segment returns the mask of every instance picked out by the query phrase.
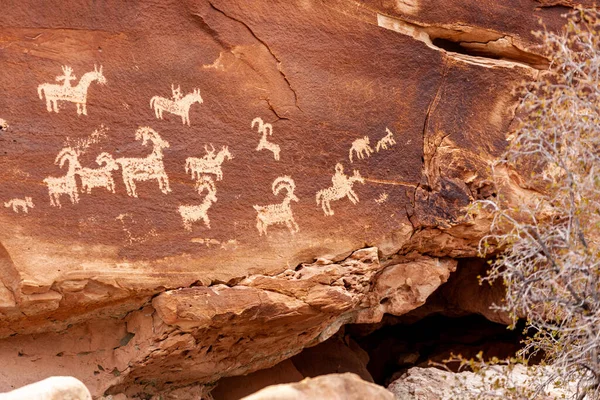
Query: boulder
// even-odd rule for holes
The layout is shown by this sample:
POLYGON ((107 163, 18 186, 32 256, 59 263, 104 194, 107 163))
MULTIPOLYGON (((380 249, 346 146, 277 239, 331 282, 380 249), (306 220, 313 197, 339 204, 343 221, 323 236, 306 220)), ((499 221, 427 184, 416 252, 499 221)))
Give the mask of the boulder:
POLYGON ((270 386, 242 399, 243 400, 299 400, 320 399, 343 400, 360 400, 364 399, 383 400, 390 400, 394 399, 394 395, 382 387, 362 380, 357 375, 350 373, 334 374, 325 375, 314 378, 307 378, 298 383, 276 385, 270 386))
POLYGON ((92 396, 87 388, 82 382, 75 378, 66 376, 54 376, 19 388, 6 393, 0 393, 0 400, 92 400, 92 396))

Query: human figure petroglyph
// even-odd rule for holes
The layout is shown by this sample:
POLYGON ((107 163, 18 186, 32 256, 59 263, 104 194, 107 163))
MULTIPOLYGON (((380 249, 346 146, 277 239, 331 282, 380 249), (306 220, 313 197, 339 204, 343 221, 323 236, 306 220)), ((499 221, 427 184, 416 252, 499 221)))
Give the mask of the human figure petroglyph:
POLYGON ((4 203, 4 207, 11 208, 15 213, 19 213, 19 208, 23 212, 27 214, 29 209, 34 207, 34 205, 31 197, 25 197, 24 199, 16 198, 10 200, 4 203))
POLYGON ((389 147, 391 147, 396 144, 393 133, 386 127, 386 129, 387 135, 378 141, 376 147, 376 151, 378 152, 382 149, 387 150, 389 145, 389 147))
POLYGON ((260 117, 256 117, 251 124, 251 128, 254 128, 257 124, 258 132, 262 134, 262 135, 256 150, 257 151, 264 149, 271 151, 274 155, 274 159, 278 161, 280 158, 280 146, 276 144, 269 142, 267 139, 268 136, 272 136, 273 130, 273 126, 269 123, 265 123, 260 117))
POLYGON ((210 229, 210 220, 208 216, 208 209, 217 201, 216 192, 216 186, 211 176, 203 175, 197 184, 197 191, 200 196, 206 188, 207 194, 200 205, 183 205, 179 206, 178 210, 183 222, 184 228, 190 232, 192 229, 192 223, 202 220, 205 226, 210 229))
POLYGON ((87 99, 87 92, 91 82, 96 81, 100 84, 106 84, 106 79, 103 75, 102 70, 102 65, 99 70, 95 65, 94 71, 86 73, 82 76, 77 86, 72 87, 70 81, 76 79, 72 74, 72 68, 68 66, 62 66, 64 75, 56 78, 57 81, 64 81, 63 84, 57 84, 43 83, 38 86, 38 92, 39 98, 43 100, 45 95, 47 111, 59 113, 58 101, 67 101, 77 104, 77 115, 87 115, 87 109, 86 105, 87 99))
POLYGON ((43 181, 48 187, 51 205, 57 207, 61 208, 60 196, 64 194, 69 196, 69 197, 73 205, 79 202, 78 189, 75 176, 77 172, 81 167, 79 162, 77 153, 71 148, 67 147, 62 149, 57 156, 54 163, 62 168, 67 160, 69 164, 68 170, 65 176, 57 177, 46 177, 43 181))
POLYGON ((170 147, 169 143, 161 138, 157 132, 148 127, 139 127, 135 135, 136 140, 142 140, 142 145, 147 145, 148 141, 152 142, 153 148, 152 153, 144 158, 118 158, 114 161, 121 166, 123 178, 128 195, 134 197, 138 197, 136 189, 136 181, 146 181, 156 179, 158 182, 160 190, 165 194, 171 192, 168 177, 165 171, 163 160, 163 149, 170 147))
POLYGON ((212 150, 209 150, 205 144, 205 149, 206 155, 201 158, 189 157, 186 160, 185 169, 186 173, 191 173, 192 179, 199 179, 202 174, 215 174, 217 181, 222 180, 223 176, 221 165, 225 159, 229 160, 234 159, 227 146, 223 146, 219 152, 215 154, 215 148, 210 144, 212 150))
POLYGON ((103 152, 97 156, 96 163, 102 167, 95 169, 84 167, 77 169, 76 174, 80 176, 83 190, 85 190, 87 194, 90 194, 93 188, 106 188, 110 193, 115 193, 115 184, 112 175, 112 171, 116 170, 120 167, 109 153, 103 152))
POLYGON ((321 204, 325 215, 334 215, 334 211, 331 209, 330 202, 347 197, 354 205, 360 200, 352 189, 355 182, 365 183, 358 170, 353 170, 353 176, 349 177, 344 174, 343 164, 339 163, 335 165, 335 173, 332 179, 332 186, 328 188, 318 191, 316 195, 316 199, 317 205, 321 204))
POLYGON ((294 219, 291 207, 291 201, 300 201, 294 194, 295 188, 295 182, 288 175, 275 179, 272 185, 272 190, 274 195, 278 195, 281 190, 285 189, 287 193, 281 204, 275 204, 264 206, 254 205, 253 207, 257 212, 257 228, 260 235, 267 234, 267 227, 274 224, 285 224, 288 228, 290 233, 294 234, 300 230, 294 219))
POLYGON ((183 124, 190 126, 189 111, 192 104, 197 103, 202 104, 203 102, 199 89, 194 89, 193 92, 182 97, 180 86, 176 88, 172 84, 172 100, 159 96, 152 97, 150 101, 150 107, 154 109, 156 118, 163 119, 163 112, 166 111, 172 114, 181 116, 183 124))
POLYGON ((364 136, 363 138, 356 139, 352 144, 349 153, 349 158, 352 163, 353 161, 353 154, 357 155, 358 159, 363 159, 366 155, 367 159, 373 153, 373 149, 369 145, 370 140, 368 136, 364 136))

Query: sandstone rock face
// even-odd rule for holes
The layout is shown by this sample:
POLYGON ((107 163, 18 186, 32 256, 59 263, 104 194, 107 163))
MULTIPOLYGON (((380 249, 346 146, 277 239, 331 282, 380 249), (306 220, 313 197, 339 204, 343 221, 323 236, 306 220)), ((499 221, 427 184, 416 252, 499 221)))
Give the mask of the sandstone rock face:
POLYGON ((451 0, 442 8, 436 0, 235 1, 221 0, 113 3, 86 1, 50 4, 27 0, 4 5, 0 41, 0 118, 0 338, 0 356, 12 367, 0 370, 0 391, 56 374, 77 376, 96 394, 126 390, 147 393, 174 382, 207 382, 268 367, 330 337, 347 322, 378 322, 384 313, 403 314, 419 306, 456 269, 456 257, 472 257, 489 223, 484 219, 463 223, 464 208, 473 199, 493 195, 485 168, 502 151, 518 102, 512 90, 523 80, 534 79, 549 61, 534 50, 538 16, 553 30, 563 24, 557 2, 451 0))
POLYGON ((379 400, 390 400, 394 399, 394 395, 385 389, 377 385, 362 380, 356 375, 349 373, 343 374, 335 374, 325 375, 315 378, 308 378, 298 383, 277 385, 271 386, 261 390, 254 394, 243 398, 243 400, 307 400, 311 399, 356 400, 368 399, 379 400))

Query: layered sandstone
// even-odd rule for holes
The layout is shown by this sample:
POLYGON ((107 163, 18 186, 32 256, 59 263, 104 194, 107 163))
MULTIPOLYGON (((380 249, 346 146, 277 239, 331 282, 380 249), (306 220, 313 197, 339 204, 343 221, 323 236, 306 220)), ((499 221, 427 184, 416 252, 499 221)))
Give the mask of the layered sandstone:
POLYGON ((0 164, 0 283, 0 356, 8 367, 0 370, 0 390, 7 390, 52 375, 74 375, 96 394, 124 391, 140 394, 187 382, 211 383, 220 378, 266 368, 328 338, 346 322, 377 323, 385 313, 401 315, 419 307, 456 270, 456 258, 476 256, 478 240, 487 232, 487 220, 464 221, 464 207, 473 200, 493 195, 488 166, 502 152, 519 100, 514 91, 521 81, 534 79, 548 64, 547 55, 538 53, 532 31, 541 17, 549 29, 559 29, 567 3, 514 0, 502 3, 470 0, 434 1, 340 0, 252 1, 100 2, 82 1, 52 4, 28 1, 4 5, 1 32, 0 164))

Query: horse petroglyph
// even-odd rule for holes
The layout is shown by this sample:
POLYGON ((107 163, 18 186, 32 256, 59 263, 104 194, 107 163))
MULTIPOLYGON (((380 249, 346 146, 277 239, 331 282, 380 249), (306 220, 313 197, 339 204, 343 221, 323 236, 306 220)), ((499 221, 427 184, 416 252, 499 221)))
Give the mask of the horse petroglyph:
POLYGON ((256 149, 258 151, 265 149, 271 151, 274 155, 274 159, 278 161, 280 158, 280 146, 276 144, 269 142, 267 139, 268 136, 272 136, 273 130, 273 126, 269 123, 265 123, 260 117, 256 117, 251 124, 251 128, 254 129, 255 125, 257 125, 258 131, 262 136, 256 149))
POLYGON ((55 164, 62 168, 67 160, 69 164, 67 172, 65 176, 57 177, 46 177, 43 181, 48 187, 51 205, 57 207, 61 208, 60 196, 64 194, 68 195, 72 203, 75 204, 79 202, 78 189, 75 177, 76 173, 81 167, 79 163, 77 153, 71 148, 67 147, 62 149, 57 156, 55 160, 55 164))
POLYGON ((267 234, 267 227, 274 224, 285 224, 293 235, 300 230, 294 219, 291 207, 291 201, 300 201, 294 194, 295 186, 294 180, 287 176, 276 178, 272 185, 272 190, 274 195, 278 195, 281 190, 285 189, 287 193, 281 204, 275 204, 264 206, 255 205, 253 206, 257 213, 257 228, 260 235, 267 234))
POLYGON ((316 195, 316 199, 317 205, 321 204, 325 215, 334 215, 334 211, 331 209, 330 202, 332 201, 339 200, 347 196, 350 201, 354 204, 360 201, 355 192, 352 190, 354 182, 359 182, 364 184, 364 180, 357 169, 353 171, 353 176, 349 177, 344 174, 343 164, 339 163, 335 165, 335 173, 332 179, 332 186, 328 188, 318 191, 316 195))
POLYGON ((217 201, 216 192, 216 186, 211 176, 203 175, 197 186, 197 191, 200 196, 205 189, 207 190, 207 194, 200 205, 183 205, 179 206, 178 210, 183 222, 184 228, 190 232, 192 229, 192 223, 198 221, 202 220, 205 226, 210 229, 210 220, 207 213, 209 208, 217 201))
POLYGON ((114 161, 121 166, 123 178, 128 195, 137 198, 136 181, 146 181, 156 179, 158 182, 160 190, 165 194, 171 192, 168 177, 166 174, 163 162, 163 148, 169 148, 169 143, 161 138, 157 132, 148 127, 139 127, 135 135, 136 140, 142 140, 142 145, 147 145, 148 141, 152 142, 153 148, 152 153, 144 158, 119 158, 114 161))
POLYGON ((99 187, 106 188, 110 193, 115 193, 115 184, 112 175, 112 171, 116 170, 120 167, 109 153, 103 152, 97 156, 96 163, 102 167, 95 169, 84 167, 75 171, 80 176, 82 184, 82 189, 86 191, 87 194, 90 194, 92 189, 99 187))
POLYGON ((15 213, 19 213, 19 208, 23 212, 27 214, 29 209, 34 207, 34 205, 31 197, 26 197, 23 199, 16 198, 9 200, 10 201, 4 203, 4 206, 8 208, 11 207, 12 209, 15 213))
POLYGON ((199 89, 194 89, 193 92, 182 97, 180 86, 176 88, 172 84, 172 99, 168 99, 163 97, 157 96, 152 97, 150 101, 150 107, 154 109, 156 118, 163 119, 163 112, 166 111, 172 114, 179 115, 182 119, 182 123, 190 126, 189 111, 192 104, 197 103, 202 104, 203 102, 199 89))
POLYGON ((215 154, 215 148, 210 144, 212 150, 208 150, 208 148, 205 144, 205 150, 206 154, 203 158, 188 157, 186 160, 185 169, 186 173, 191 173, 192 179, 200 179, 200 174, 215 174, 217 181, 222 180, 223 176, 221 165, 225 159, 229 160, 234 159, 227 146, 223 146, 219 152, 215 154))
POLYGON ((376 147, 376 151, 378 152, 382 149, 387 150, 389 145, 389 147, 391 147, 396 144, 393 133, 386 127, 386 129, 387 135, 378 141, 376 147))
POLYGON ((103 75, 101 66, 99 71, 95 65, 94 71, 86 73, 82 76, 77 86, 71 86, 71 81, 77 78, 72 75, 73 69, 68 66, 62 66, 64 75, 56 77, 57 82, 63 81, 63 84, 57 84, 43 83, 38 86, 38 92, 39 98, 43 100, 45 94, 46 106, 48 112, 59 112, 58 101, 68 101, 76 104, 78 115, 87 115, 87 110, 86 105, 88 88, 93 81, 98 81, 99 84, 106 84, 106 79, 103 75))
POLYGON ((373 153, 373 149, 369 145, 369 136, 365 136, 362 138, 356 139, 352 144, 349 153, 349 158, 352 163, 353 161, 353 154, 357 155, 358 159, 363 159, 366 155, 367 159, 373 153))

